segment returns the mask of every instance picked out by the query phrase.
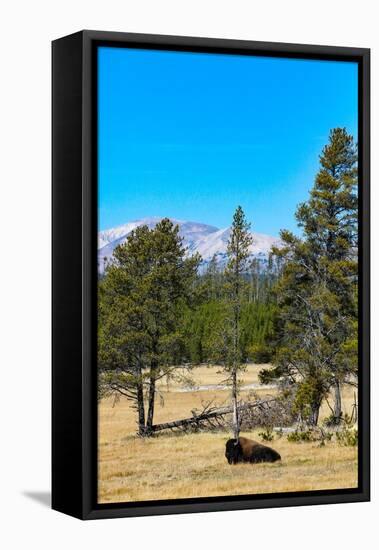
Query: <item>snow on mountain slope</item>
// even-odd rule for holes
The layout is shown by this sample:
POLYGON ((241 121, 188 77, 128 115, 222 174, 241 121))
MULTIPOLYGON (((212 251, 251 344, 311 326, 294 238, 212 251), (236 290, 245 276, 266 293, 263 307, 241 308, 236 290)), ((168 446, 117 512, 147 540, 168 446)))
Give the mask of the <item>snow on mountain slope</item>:
MULTIPOLYGON (((172 219, 172 223, 179 225, 179 231, 189 255, 195 254, 197 252, 202 256, 203 262, 203 268, 215 254, 220 264, 225 264, 227 257, 227 244, 231 228, 221 229, 206 224, 172 219)), ((107 262, 111 261, 114 248, 125 241, 129 233, 138 226, 146 225, 151 229, 163 218, 151 217, 127 223, 118 227, 99 232, 98 237, 98 261, 99 271, 102 273, 107 262)), ((272 246, 280 243, 279 239, 271 236, 257 233, 252 233, 253 239, 253 243, 250 249, 252 257, 259 257, 264 263, 272 246)))
MULTIPOLYGON (((197 246, 197 250, 204 259, 207 260, 211 259, 213 255, 220 256, 226 256, 227 244, 230 236, 231 228, 225 228, 212 233, 206 238, 198 242, 197 246)), ((272 237, 268 235, 252 232, 253 240, 250 250, 252 256, 267 256, 271 248, 275 244, 279 244, 280 240, 277 238, 272 237)))
POLYGON ((98 237, 98 250, 105 246, 115 241, 123 238, 127 236, 132 230, 141 225, 147 225, 150 229, 154 227, 159 222, 161 218, 155 217, 147 218, 140 220, 126 223, 126 224, 110 229, 99 232, 98 237))

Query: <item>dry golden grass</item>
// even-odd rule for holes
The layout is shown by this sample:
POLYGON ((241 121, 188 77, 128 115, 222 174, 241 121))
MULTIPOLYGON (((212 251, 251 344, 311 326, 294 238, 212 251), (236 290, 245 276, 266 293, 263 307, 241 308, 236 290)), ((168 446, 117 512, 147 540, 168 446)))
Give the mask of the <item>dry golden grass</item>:
MULTIPOLYGON (((197 386, 210 385, 216 385, 221 384, 225 379, 226 375, 222 372, 220 367, 214 366, 202 365, 195 368, 192 373, 195 382, 197 386)), ((267 367, 267 365, 259 364, 249 364, 246 370, 240 374, 239 378, 242 385, 257 384, 259 383, 258 375, 260 370, 267 367)), ((166 380, 162 380, 159 385, 163 389, 173 389, 182 385, 180 381, 172 380, 168 384, 166 380)), ((177 369, 176 373, 185 375, 187 373, 185 369, 177 369)))
MULTIPOLYGON (((125 398, 114 404, 112 399, 104 399, 99 406, 99 502, 103 503, 229 495, 287 492, 357 487, 357 448, 339 446, 333 441, 320 448, 317 443, 290 443, 285 436, 270 443, 282 455, 282 462, 256 465, 244 464, 230 466, 224 457, 225 443, 230 436, 225 433, 173 434, 163 432, 153 438, 143 439, 136 437, 135 412, 125 398)), ((157 423, 190 416, 192 408, 202 408, 202 403, 213 399, 215 404, 222 404, 228 401, 228 392, 220 390, 198 391, 180 393, 170 384, 170 391, 161 383, 161 390, 164 397, 164 407, 157 403, 155 419, 157 423)), ((220 384, 223 374, 217 374, 217 368, 200 367, 193 373, 198 385, 220 384)), ((257 383, 257 373, 262 366, 250 365, 243 378, 245 384, 257 383)), ((346 412, 350 412, 353 399, 352 388, 344 388, 343 401, 346 412)), ((258 430, 240 435, 259 440, 258 430)), ((326 404, 322 406, 321 417, 330 414, 326 404)), ((263 389, 258 393, 267 394, 267 390, 263 389)))

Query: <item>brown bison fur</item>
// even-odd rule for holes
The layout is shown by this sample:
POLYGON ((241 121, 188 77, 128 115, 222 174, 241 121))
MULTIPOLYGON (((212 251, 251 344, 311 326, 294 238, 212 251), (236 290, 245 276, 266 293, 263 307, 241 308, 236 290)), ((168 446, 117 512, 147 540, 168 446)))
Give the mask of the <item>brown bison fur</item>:
POLYGON ((236 464, 242 462, 258 463, 263 462, 274 462, 281 459, 279 453, 269 447, 244 437, 239 437, 238 440, 234 439, 227 440, 225 455, 229 464, 236 464))

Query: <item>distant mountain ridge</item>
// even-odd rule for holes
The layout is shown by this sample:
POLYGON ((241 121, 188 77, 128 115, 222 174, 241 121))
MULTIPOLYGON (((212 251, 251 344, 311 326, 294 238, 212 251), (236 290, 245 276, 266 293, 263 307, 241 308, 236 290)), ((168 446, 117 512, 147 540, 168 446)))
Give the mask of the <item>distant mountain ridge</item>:
MULTIPOLYGON (((179 226, 179 233, 183 239, 183 243, 187 250, 188 255, 192 255, 198 252, 202 258, 202 268, 203 270, 215 254, 218 261, 223 266, 227 260, 227 244, 231 229, 230 227, 222 229, 207 224, 195 222, 179 220, 170 218, 173 223, 179 226)), ((124 243, 131 231, 139 226, 146 225, 151 229, 164 218, 158 217, 150 217, 126 223, 117 227, 102 231, 98 233, 98 262, 99 272, 102 273, 107 262, 112 261, 113 251, 117 245, 124 243)), ((272 245, 280 245, 280 239, 275 237, 255 232, 251 232, 253 239, 253 243, 250 248, 251 257, 259 258, 264 265, 267 261, 272 245)))

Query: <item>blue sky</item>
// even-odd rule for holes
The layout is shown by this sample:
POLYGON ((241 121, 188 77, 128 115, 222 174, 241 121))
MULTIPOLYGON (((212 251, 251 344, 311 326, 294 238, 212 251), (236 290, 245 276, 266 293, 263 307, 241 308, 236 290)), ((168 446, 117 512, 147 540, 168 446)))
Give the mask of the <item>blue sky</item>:
POLYGON ((271 58, 100 47, 98 68, 98 120, 99 230, 105 229, 148 216, 164 216, 206 223, 222 228, 230 225, 234 210, 240 204, 244 209, 254 231, 276 235, 282 227, 297 231, 294 216, 297 203, 306 200, 318 168, 318 157, 332 127, 345 126, 356 138, 358 117, 358 72, 356 63, 271 58))

